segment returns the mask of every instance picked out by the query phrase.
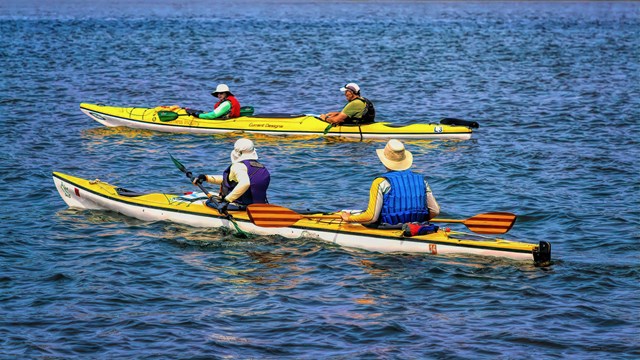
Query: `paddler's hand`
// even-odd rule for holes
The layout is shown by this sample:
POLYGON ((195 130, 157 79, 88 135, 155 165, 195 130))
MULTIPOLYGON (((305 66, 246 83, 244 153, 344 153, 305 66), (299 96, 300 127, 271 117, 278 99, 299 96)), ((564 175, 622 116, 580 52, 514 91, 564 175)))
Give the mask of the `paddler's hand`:
POLYGON ((193 183, 196 185, 200 185, 207 180, 207 176, 205 174, 201 174, 197 176, 199 177, 194 178, 193 183))
POLYGON ((200 117, 198 116, 202 113, 201 111, 187 108, 186 107, 185 111, 188 115, 196 117, 200 117))
POLYGON ((350 212, 346 211, 342 211, 341 214, 340 214, 343 221, 348 221, 350 216, 350 212))
POLYGON ((223 199, 220 203, 219 201, 218 211, 222 214, 226 213, 228 208, 229 202, 223 199))

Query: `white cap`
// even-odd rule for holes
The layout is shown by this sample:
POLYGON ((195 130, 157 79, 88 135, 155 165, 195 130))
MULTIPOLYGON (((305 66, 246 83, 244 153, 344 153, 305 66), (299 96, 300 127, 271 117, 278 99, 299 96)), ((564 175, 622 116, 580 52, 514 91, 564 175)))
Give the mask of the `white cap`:
POLYGON ((349 90, 355 93, 355 94, 359 94, 360 92, 360 87, 355 83, 349 83, 340 89, 342 92, 346 92, 346 90, 349 90))
POLYGON ((234 147, 230 155, 232 164, 238 162, 245 160, 257 160, 258 156, 257 152, 254 147, 254 143, 250 140, 245 138, 241 138, 235 142, 234 147))

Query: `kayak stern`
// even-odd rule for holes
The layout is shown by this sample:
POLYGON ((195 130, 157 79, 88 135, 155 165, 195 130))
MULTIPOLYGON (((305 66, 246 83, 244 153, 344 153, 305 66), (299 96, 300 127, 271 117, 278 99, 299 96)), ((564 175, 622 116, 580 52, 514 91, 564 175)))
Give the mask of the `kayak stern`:
POLYGON ((534 248, 533 251, 534 265, 540 267, 545 267, 551 265, 551 244, 547 241, 540 241, 538 247, 534 248))

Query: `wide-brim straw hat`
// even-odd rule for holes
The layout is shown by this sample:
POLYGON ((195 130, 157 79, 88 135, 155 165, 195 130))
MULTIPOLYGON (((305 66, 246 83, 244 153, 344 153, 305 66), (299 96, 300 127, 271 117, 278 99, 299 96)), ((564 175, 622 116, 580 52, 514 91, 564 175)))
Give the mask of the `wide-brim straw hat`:
POLYGON ((412 165, 413 160, 413 156, 411 152, 405 149, 404 144, 398 140, 394 139, 389 140, 384 149, 377 149, 376 152, 381 162, 390 170, 401 171, 409 169, 412 165))

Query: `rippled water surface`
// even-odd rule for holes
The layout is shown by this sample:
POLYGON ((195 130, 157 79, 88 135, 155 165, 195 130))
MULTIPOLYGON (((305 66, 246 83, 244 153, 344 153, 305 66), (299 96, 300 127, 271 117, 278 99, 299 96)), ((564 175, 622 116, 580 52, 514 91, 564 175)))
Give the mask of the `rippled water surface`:
MULTIPOLYGON (((437 2, 157 1, 8 1, 0 3, 0 117, 3 126, 1 148, 0 349, 1 358, 382 358, 493 358, 512 359, 565 358, 638 358, 640 354, 640 259, 639 255, 640 5, 635 2, 505 2, 493 3, 437 2), (127 106, 180 105, 207 109, 214 104, 209 92, 219 83, 227 83, 242 102, 264 112, 323 112, 340 109, 345 101, 338 88, 351 80, 361 84, 363 95, 375 102, 379 119, 405 124, 454 117, 478 121, 481 126, 471 141, 408 141, 416 170, 426 174, 446 217, 463 218, 487 211, 510 211, 520 216, 508 237, 528 242, 551 241, 554 264, 546 269, 503 259, 372 253, 342 248, 306 239, 291 240, 275 237, 240 238, 229 232, 164 223, 147 223, 109 212, 69 210, 53 186, 51 171, 59 171, 143 191, 187 192, 194 189, 168 159, 169 151, 195 172, 219 173, 227 164, 232 143, 240 136, 175 135, 101 126, 78 111, 81 101, 127 106)), ((262 160, 272 171, 271 202, 293 208, 330 210, 365 207, 371 180, 383 170, 374 153, 385 143, 253 136, 262 160)))

